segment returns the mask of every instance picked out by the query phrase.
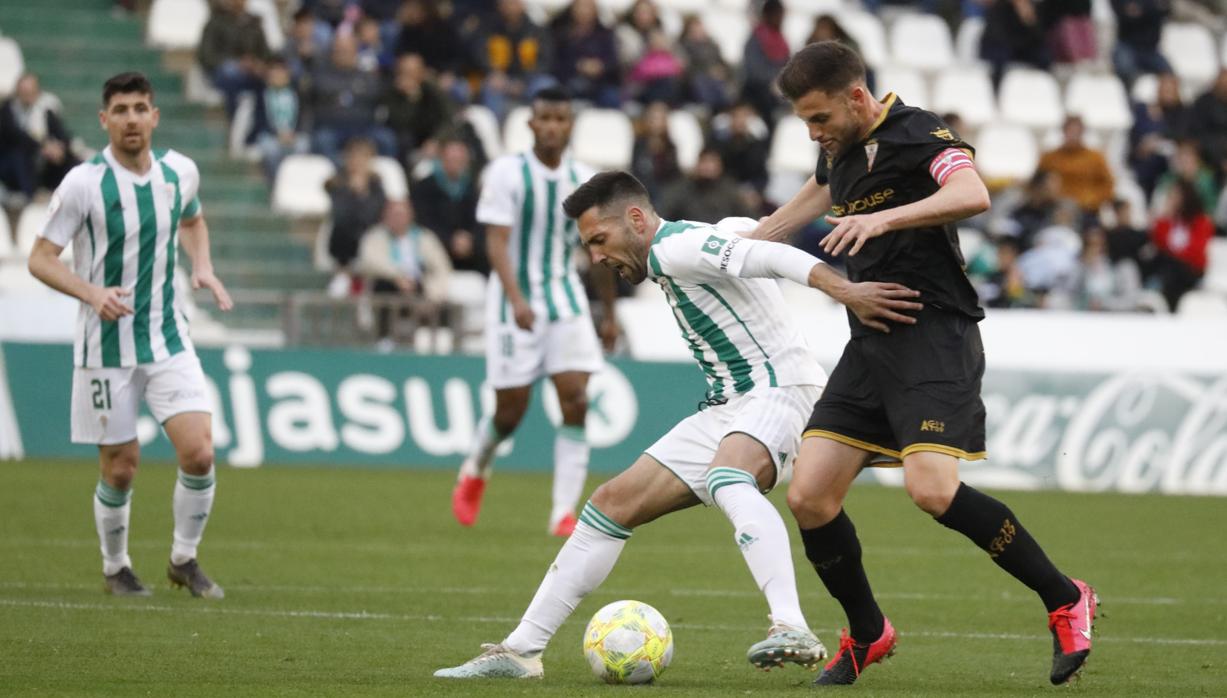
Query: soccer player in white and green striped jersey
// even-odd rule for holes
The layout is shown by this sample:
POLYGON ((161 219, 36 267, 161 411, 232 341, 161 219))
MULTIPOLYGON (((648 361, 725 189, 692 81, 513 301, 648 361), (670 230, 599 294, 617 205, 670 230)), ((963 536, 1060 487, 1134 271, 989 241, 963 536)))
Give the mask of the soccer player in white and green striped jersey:
POLYGON ((812 256, 788 245, 742 238, 757 225, 751 219, 726 219, 715 225, 661 220, 652 208, 642 184, 627 172, 613 171, 596 175, 563 202, 567 215, 577 219, 580 236, 594 263, 604 264, 635 285, 649 278, 663 288, 680 330, 710 386, 698 412, 682 421, 650 447, 632 466, 598 488, 583 509, 576 528, 554 560, 517 628, 500 643, 487 646, 481 655, 457 667, 439 670, 435 675, 449 678, 542 676, 541 655, 550 639, 581 600, 607 577, 634 528, 666 514, 701 503, 718 508, 734 527, 734 540, 770 608, 772 623, 767 638, 748 649, 747 660, 764 669, 790 662, 813 667, 824 657, 825 649, 809 629, 799 604, 787 532, 780 515, 765 495, 780 478, 799 445, 801 432, 827 378, 789 317, 775 279, 788 279, 826 292, 873 328, 889 331, 884 322, 914 323, 903 311, 919 309, 915 291, 890 283, 851 283, 812 256))
MULTIPOLYGON (((495 391, 495 410, 482 420, 468 456, 463 462, 452 498, 453 514, 463 526, 475 523, 497 446, 513 433, 527 410, 533 384, 548 375, 557 392, 562 422, 555 436, 553 499, 547 530, 555 535, 568 536, 576 523, 575 510, 582 494, 589 456, 584 427, 587 410, 586 390, 589 376, 603 367, 601 346, 595 331, 584 288, 577 273, 573 254, 578 242, 575 225, 562 211, 562 201, 594 173, 567 152, 574 117, 568 94, 557 88, 546 88, 533 95, 529 125, 535 141, 531 152, 505 155, 492 162, 486 170, 475 218, 486 226, 488 254, 494 270, 487 291, 486 320, 486 381, 495 391)), ((602 330, 607 345, 618 334, 612 311, 613 279, 605 270, 597 270, 605 280, 602 297, 606 304, 602 330)))
POLYGON ((140 400, 144 400, 176 449, 180 468, 173 496, 174 529, 167 575, 173 585, 187 587, 194 597, 221 598, 224 592, 200 568, 195 558, 215 496, 210 404, 205 379, 188 334, 182 301, 173 285, 179 243, 192 261, 192 287, 209 289, 222 311, 233 305, 225 288, 212 271, 207 232, 198 196, 200 174, 192 160, 172 150, 151 150, 151 139, 159 119, 150 83, 141 73, 121 73, 104 83, 100 121, 111 142, 100 154, 70 171, 50 200, 48 222, 30 255, 29 271, 42 282, 81 301, 75 339, 71 426, 73 442, 98 445, 101 474, 92 502, 100 540, 106 589, 112 594, 147 596, 150 592, 133 572, 127 549, 132 487, 139 459, 136 425, 140 400), (70 242, 73 246, 74 268, 70 269, 58 257, 70 242))

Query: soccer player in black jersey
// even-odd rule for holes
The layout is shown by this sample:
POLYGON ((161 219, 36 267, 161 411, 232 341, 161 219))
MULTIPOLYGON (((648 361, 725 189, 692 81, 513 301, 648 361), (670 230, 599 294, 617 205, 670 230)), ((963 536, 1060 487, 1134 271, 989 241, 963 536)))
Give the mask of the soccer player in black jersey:
POLYGON ((869 463, 902 462, 906 491, 920 508, 987 551, 995 563, 1039 595, 1047 609, 1055 646, 1050 681, 1063 684, 1080 669, 1090 651, 1091 625, 1098 600, 1091 586, 1061 574, 1006 504, 959 481, 958 461, 985 458, 985 409, 979 393, 985 360, 977 323, 984 315, 964 271, 954 223, 988 209, 990 198, 972 163, 973 149, 933 113, 907 106, 892 93, 879 103, 867 90, 862 58, 841 43, 829 41, 808 46, 792 57, 776 81, 822 151, 815 172, 795 197, 762 222, 753 237, 782 240, 826 212, 834 228, 821 243, 830 254, 843 255, 851 281, 895 282, 919 291, 922 306, 912 322, 861 321, 850 313, 851 338, 810 418, 787 499, 800 528, 806 554, 829 592, 842 604, 850 622, 837 654, 814 683, 852 684, 866 666, 893 652, 896 632, 877 606, 864 570, 856 530, 841 504, 856 475, 869 463))

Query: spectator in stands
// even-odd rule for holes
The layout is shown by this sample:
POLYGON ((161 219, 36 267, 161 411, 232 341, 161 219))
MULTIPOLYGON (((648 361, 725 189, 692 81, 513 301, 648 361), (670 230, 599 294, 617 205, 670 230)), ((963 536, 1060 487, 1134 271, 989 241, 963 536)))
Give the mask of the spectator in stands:
POLYGON ((1127 88, 1131 88, 1138 75, 1149 73, 1171 73, 1171 66, 1159 51, 1162 27, 1171 12, 1171 0, 1112 0, 1111 4, 1116 17, 1117 41, 1112 54, 1113 65, 1117 74, 1125 83, 1127 88))
POLYGON ((736 182, 725 175, 723 161, 718 151, 707 146, 701 152, 692 174, 667 187, 661 197, 660 213, 667 219, 714 223, 726 217, 754 215, 755 211, 750 208, 736 182))
POLYGON ((671 43, 664 31, 658 29, 650 32, 648 49, 627 77, 627 90, 631 98, 641 103, 662 101, 671 106, 679 106, 682 100, 684 65, 673 49, 671 43))
POLYGON ((1211 89, 1196 99, 1191 108, 1191 121, 1190 132, 1198 142, 1202 157, 1207 163, 1211 163, 1220 174, 1224 172, 1227 165, 1227 68, 1222 68, 1219 73, 1211 89))
POLYGON ((311 112, 313 149, 337 162, 341 145, 352 138, 359 137, 373 141, 381 155, 396 156, 396 138, 391 131, 376 122, 376 111, 382 92, 380 78, 374 73, 361 70, 358 65, 357 44, 353 35, 339 32, 333 42, 330 61, 320 66, 313 75, 307 101, 311 112))
POLYGON ((345 145, 343 168, 326 183, 325 187, 331 201, 331 213, 332 227, 329 239, 329 253, 342 270, 346 269, 357 254, 361 236, 381 218, 386 198, 380 179, 373 171, 372 164, 375 153, 374 143, 364 138, 354 138, 345 145))
POLYGON ((1040 6, 1043 24, 1047 31, 1052 58, 1056 63, 1075 63, 1095 60, 1098 54, 1095 27, 1091 17, 1092 7, 1092 0, 1061 0, 1060 2, 1044 1, 1040 6))
POLYGON ((612 31, 601 22, 595 0, 573 0, 568 8, 557 16, 550 24, 551 37, 554 48, 553 75, 575 98, 591 102, 601 108, 618 108, 621 102, 621 77, 616 40, 612 31))
POLYGON ((991 75, 994 88, 998 88, 1008 65, 1012 63, 1022 63, 1040 69, 1048 69, 1051 63, 1051 55, 1048 45, 1047 34, 1034 0, 989 0, 980 46, 980 57, 991 64, 991 75))
POLYGON ((629 71, 640 59, 647 50, 650 31, 663 29, 658 10, 653 0, 636 0, 615 28, 615 34, 618 45, 619 60, 624 69, 629 71))
POLYGON ((730 85, 732 81, 732 72, 724 60, 719 46, 708 34, 705 26, 698 15, 690 15, 685 18, 679 44, 680 53, 686 66, 685 79, 689 101, 706 107, 713 112, 721 111, 731 103, 730 85))
POLYGON ((1178 140, 1191 136, 1192 120, 1190 109, 1184 104, 1180 94, 1179 79, 1172 72, 1159 75, 1156 101, 1150 104, 1135 103, 1133 111, 1134 122, 1129 135, 1130 148, 1128 161, 1137 181, 1149 200, 1159 179, 1167 170, 1178 140))
POLYGON ((1202 161, 1196 142, 1186 140, 1179 143, 1171 160, 1171 169, 1159 179, 1155 189, 1154 196, 1156 204, 1154 210, 1163 211, 1163 204, 1167 199, 1167 192, 1176 181, 1184 181, 1191 184, 1198 195, 1203 211, 1214 211, 1217 206, 1218 187, 1214 174, 1202 161))
POLYGON ((332 27, 326 22, 319 20, 309 8, 303 7, 294 13, 283 54, 291 72, 292 78, 301 91, 303 84, 322 62, 326 61, 331 49, 333 33, 332 27))
POLYGON ((441 89, 430 80, 422 57, 416 54, 404 54, 397 59, 393 81, 382 101, 386 112, 386 123, 395 135, 397 145, 396 156, 410 171, 418 160, 434 158, 437 150, 436 136, 452 122, 454 108, 441 89))
POLYGON ((197 58, 203 70, 215 86, 224 96, 227 116, 232 118, 241 92, 260 90, 262 83, 263 63, 271 56, 260 18, 246 11, 246 0, 215 0, 212 4, 211 15, 202 32, 197 51, 197 58))
POLYGON ((350 7, 354 6, 353 0, 304 0, 302 6, 311 10, 314 15, 334 28, 342 24, 347 17, 350 7))
MULTIPOLYGON (((810 33, 805 41, 805 45, 831 40, 840 42, 860 53, 860 47, 858 43, 837 20, 835 16, 828 14, 821 14, 816 17, 810 33)), ((872 94, 876 88, 875 74, 872 68, 866 65, 866 83, 872 94)))
POLYGON ((636 137, 634 142, 631 166, 631 172, 644 184, 653 200, 658 200, 666 188, 676 182, 681 176, 676 149, 668 131, 669 106, 661 102, 653 102, 646 107, 636 124, 636 137))
POLYGON ((1079 283, 1079 254, 1081 250, 1081 239, 1077 229, 1080 216, 1079 206, 1072 202, 1064 202, 1054 211, 1052 224, 1039 231, 1035 236, 1033 246, 1019 257, 1018 266, 1027 289, 1037 298, 1039 308, 1068 309, 1074 307, 1079 283))
POLYGON ((774 81, 791 54, 787 41, 782 31, 785 11, 781 0, 764 0, 759 19, 746 43, 742 65, 744 79, 742 87, 742 99, 750 103, 771 129, 775 121, 774 114, 783 104, 774 87, 774 81))
POLYGON ((1201 207, 1200 198, 1192 184, 1180 179, 1169 190, 1164 212, 1155 222, 1151 232, 1153 242, 1158 252, 1155 262, 1156 270, 1161 286, 1161 291, 1171 310, 1175 313, 1180 298, 1199 283, 1204 274, 1207 262, 1207 249, 1214 232, 1214 225, 1201 207))
POLYGON ((1149 277, 1155 252, 1148 234, 1134 226, 1132 207, 1126 199, 1119 199, 1113 202, 1114 224, 1107 229, 1106 242, 1109 259, 1114 264, 1127 260, 1134 262, 1144 277, 1149 277))
POLYGON ((391 49, 385 45, 380 26, 377 21, 369 17, 364 17, 356 23, 354 32, 358 48, 358 63, 361 70, 368 72, 385 72, 390 69, 393 55, 391 49))
POLYGON ((1063 124, 1063 142, 1059 147, 1042 155, 1039 164, 1040 169, 1055 172, 1061 176, 1061 195, 1074 199, 1088 215, 1098 212, 1099 208, 1113 198, 1114 188, 1114 179, 1103 153, 1098 150, 1087 147, 1083 141, 1084 126, 1080 116, 1068 116, 1063 124))
POLYGON ((267 179, 271 184, 283 159, 290 154, 299 154, 307 152, 310 146, 309 138, 300 131, 301 115, 299 96, 291 83, 290 71, 284 59, 274 58, 269 63, 266 70, 264 87, 255 101, 252 129, 247 139, 247 144, 254 144, 260 149, 262 165, 267 179))
MULTIPOLYGON (((354 271, 368 279, 368 286, 373 294, 398 296, 407 300, 418 299, 434 302, 446 301, 448 281, 453 269, 446 251, 435 233, 415 222, 413 206, 407 201, 387 201, 383 209, 382 220, 362 236, 354 271)), ((377 315, 377 332, 382 341, 389 339, 391 318, 400 309, 382 308, 377 315)), ((390 342, 381 341, 380 349, 391 349, 390 342)))
POLYGON ((71 148, 72 138, 59 115, 60 102, 56 97, 42 91, 38 77, 27 72, 19 78, 12 97, 0 104, 0 182, 15 193, 9 203, 19 208, 31 199, 39 188, 55 189, 63 178, 79 161, 74 155, 71 148))
POLYGON ((380 23, 387 22, 393 20, 402 4, 402 0, 360 0, 359 4, 365 17, 369 17, 380 23))
POLYGON ((770 146, 768 130, 751 105, 745 102, 739 102, 730 109, 728 113, 717 116, 712 122, 712 130, 709 144, 719 152, 726 169, 736 181, 749 185, 759 193, 764 191, 768 180, 767 163, 770 146))
POLYGON ((435 75, 435 81, 443 91, 459 102, 467 102, 469 97, 468 83, 461 78, 469 66, 465 44, 458 30, 441 15, 437 0, 405 0, 397 16, 399 25, 394 50, 397 57, 410 53, 421 55, 426 65, 435 75))
POLYGON ((424 226, 436 232, 445 247, 455 269, 470 270, 488 274, 490 269, 486 253, 484 226, 478 225, 476 215, 478 197, 477 180, 469 146, 458 133, 446 135, 441 141, 438 156, 433 163, 431 173, 413 184, 411 194, 418 221, 424 226))
POLYGON ((1036 234, 1052 223, 1053 212, 1062 201, 1061 175, 1049 170, 1039 169, 1027 184, 1021 201, 1014 205, 1007 201, 1000 202, 1001 214, 997 221, 992 227, 995 234, 1013 239, 1019 252, 1024 252, 1032 246, 1036 234))
POLYGON ((486 21, 484 27, 476 32, 476 44, 473 49, 484 76, 481 91, 481 101, 502 120, 515 102, 534 94, 539 90, 556 82, 550 74, 552 66, 552 48, 547 33, 525 14, 523 0, 498 0, 497 13, 486 21))
POLYGON ((1137 264, 1132 259, 1112 260, 1108 251, 1107 234, 1101 226, 1091 226, 1083 236, 1083 245, 1080 257, 1078 286, 1076 294, 1076 307, 1083 310, 1102 311, 1132 311, 1137 309, 1141 286, 1141 275, 1137 264))

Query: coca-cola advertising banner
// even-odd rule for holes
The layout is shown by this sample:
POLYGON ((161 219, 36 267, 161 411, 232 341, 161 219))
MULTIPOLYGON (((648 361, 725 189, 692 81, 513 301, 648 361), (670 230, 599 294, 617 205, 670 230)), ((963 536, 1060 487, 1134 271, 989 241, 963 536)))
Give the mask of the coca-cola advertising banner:
MULTIPOLYGON (((237 347, 199 351, 214 409, 214 433, 219 461, 238 466, 326 464, 338 467, 454 467, 467 451, 476 425, 492 396, 483 385, 484 361, 479 357, 394 355, 342 350, 257 350, 237 347)), ((1227 495, 1227 374, 1201 375, 1169 370, 1089 372, 992 368, 991 361, 982 394, 988 411, 988 460, 963 464, 964 480, 984 487, 1227 495)), ((696 366, 676 363, 614 360, 591 381, 587 436, 593 447, 592 469, 609 473, 623 469, 672 425, 693 412, 706 387, 696 366)), ((6 343, 0 347, 0 458, 93 457, 91 448, 69 444, 69 398, 72 367, 70 346, 6 343)), ((548 469, 552 463, 553 428, 559 414, 556 397, 543 385, 520 431, 500 452, 501 469, 548 469)), ((138 423, 138 435, 149 457, 169 460, 174 455, 155 421, 146 414, 138 423)), ((885 484, 902 484, 900 468, 872 468, 863 477, 885 484)))

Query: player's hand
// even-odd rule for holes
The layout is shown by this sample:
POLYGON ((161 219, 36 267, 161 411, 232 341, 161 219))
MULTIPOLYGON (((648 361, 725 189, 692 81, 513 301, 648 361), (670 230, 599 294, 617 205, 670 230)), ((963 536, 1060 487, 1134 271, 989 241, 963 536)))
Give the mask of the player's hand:
POLYGON ((916 324, 916 317, 903 314, 903 311, 920 311, 924 305, 913 300, 919 297, 919 292, 895 283, 870 282, 852 283, 840 300, 854 313, 863 325, 887 333, 891 332, 888 322, 895 322, 905 324, 916 324))
POLYGON ((848 256, 855 256, 867 241, 888 232, 886 225, 877 217, 871 214, 841 217, 833 216, 826 216, 826 222, 836 226, 820 243, 826 253, 836 257, 851 245, 848 251, 848 256))
POLYGON ((522 299, 516 302, 513 302, 512 307, 515 321, 517 326, 521 329, 527 331, 531 331, 535 323, 535 314, 529 304, 522 299))
POLYGON ((604 348, 606 352, 612 352, 615 348, 621 332, 617 319, 611 316, 606 316, 599 325, 599 334, 604 348))
POLYGON ((112 322, 122 317, 133 313, 132 307, 125 302, 123 298, 131 295, 131 291, 118 287, 108 287, 104 288, 98 287, 89 301, 92 307, 102 320, 112 322))
POLYGON ((222 282, 215 276, 211 270, 192 271, 191 282, 193 290, 204 288, 208 289, 212 294, 215 302, 221 311, 230 311, 233 307, 233 302, 222 282))

